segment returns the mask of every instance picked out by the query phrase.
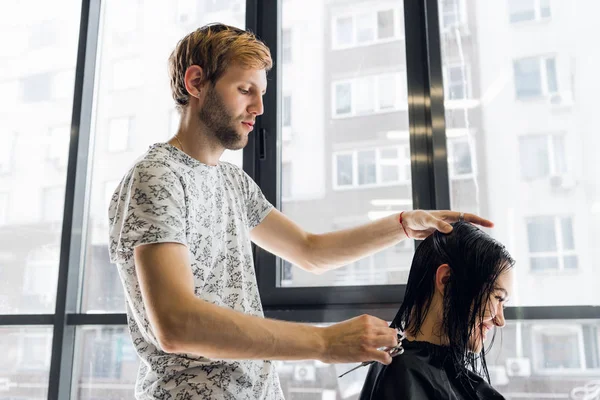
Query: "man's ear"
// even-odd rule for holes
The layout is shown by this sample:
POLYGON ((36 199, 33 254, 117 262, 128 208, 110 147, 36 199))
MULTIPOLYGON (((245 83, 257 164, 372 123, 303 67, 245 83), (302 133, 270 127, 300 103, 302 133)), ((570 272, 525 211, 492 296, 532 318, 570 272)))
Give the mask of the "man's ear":
POLYGON ((184 77, 184 81, 186 89, 191 96, 198 98, 201 94, 204 81, 204 75, 203 70, 200 66, 196 65, 191 65, 186 71, 184 77))
POLYGON ((443 264, 438 267, 436 272, 435 279, 435 285, 438 292, 443 295, 447 284, 450 278, 451 270, 448 264, 443 264))

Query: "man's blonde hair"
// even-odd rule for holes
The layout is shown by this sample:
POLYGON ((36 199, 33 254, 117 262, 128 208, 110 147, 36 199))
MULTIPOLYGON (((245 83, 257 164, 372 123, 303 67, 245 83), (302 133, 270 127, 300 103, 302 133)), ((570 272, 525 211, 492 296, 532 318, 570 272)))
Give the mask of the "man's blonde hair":
POLYGON ((236 63, 247 68, 264 69, 268 72, 272 67, 272 61, 269 48, 252 33, 235 27, 217 23, 204 26, 189 34, 180 40, 169 58, 169 70, 172 95, 180 112, 188 104, 190 95, 186 89, 184 80, 186 71, 191 65, 199 65, 203 70, 203 83, 209 81, 214 85, 219 78, 223 75, 228 66, 236 63))

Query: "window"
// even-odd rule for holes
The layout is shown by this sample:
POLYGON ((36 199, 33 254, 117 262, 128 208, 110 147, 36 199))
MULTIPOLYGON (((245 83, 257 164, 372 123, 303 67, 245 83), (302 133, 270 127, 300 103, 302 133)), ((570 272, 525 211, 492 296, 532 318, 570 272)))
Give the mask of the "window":
MULTIPOLYGON (((245 28, 245 3, 238 1, 225 11, 221 6, 226 2, 212 2, 208 0, 178 1, 173 5, 173 10, 148 1, 136 1, 137 15, 144 17, 136 27, 135 46, 121 46, 117 52, 111 40, 117 32, 128 32, 127 21, 107 12, 101 22, 96 68, 100 72, 94 82, 95 100, 92 111, 95 115, 92 135, 97 138, 88 156, 93 164, 88 182, 91 186, 85 248, 86 255, 84 269, 81 312, 123 312, 125 308, 123 293, 114 265, 110 263, 106 249, 108 236, 107 231, 108 219, 107 212, 108 202, 118 183, 133 161, 155 143, 166 141, 176 133, 179 127, 180 116, 171 97, 171 90, 166 68, 168 56, 177 44, 177 40, 200 26, 214 22, 216 14, 206 13, 207 8, 216 11, 219 6, 219 21, 233 26, 245 28), (116 155, 112 152, 126 152, 132 156, 116 155), (158 67, 146 68, 153 65, 158 67)), ((225 151, 221 159, 242 166, 242 151, 225 151)), ((101 3, 108 9, 120 9, 122 3, 117 0, 106 0, 101 3)), ((122 398, 129 398, 131 392, 127 392, 122 398)))
POLYGON ((364 186, 385 186, 385 185, 406 183, 410 181, 410 158, 408 146, 357 150, 350 152, 343 152, 335 153, 334 158, 335 169, 334 184, 334 189, 348 188, 364 186))
POLYGON ((530 267, 532 271, 563 270, 572 270, 578 268, 578 258, 575 249, 575 244, 572 217, 564 216, 542 216, 536 217, 528 218, 526 222, 528 239, 530 267))
POLYGON ((340 15, 333 18, 333 49, 340 49, 364 45, 369 45, 401 38, 403 27, 399 26, 403 18, 401 10, 392 7, 372 10, 357 11, 349 15, 340 15))
POLYGON ((113 66, 113 90, 119 90, 130 89, 141 85, 141 71, 139 61, 138 59, 124 59, 115 62, 113 66))
POLYGON ((448 140, 448 155, 449 171, 451 179, 471 178, 474 172, 473 161, 471 155, 470 145, 468 139, 469 138, 455 138, 448 140))
POLYGON ((292 109, 292 97, 288 95, 283 97, 283 127, 290 127, 291 125, 292 109))
POLYGON ((118 117, 110 120, 108 126, 108 152, 120 152, 128 150, 131 135, 134 129, 135 123, 134 117, 118 117))
POLYGON ((282 32, 282 62, 285 63, 290 63, 292 60, 292 36, 291 29, 284 29, 282 32))
POLYGON ((471 97, 469 92, 470 88, 469 81, 469 76, 467 68, 465 65, 452 65, 447 67, 444 69, 445 77, 445 96, 446 100, 463 100, 471 97))
POLYGON ((8 223, 9 210, 9 193, 5 192, 0 192, 0 226, 5 225, 8 223))
POLYGON ((48 398, 48 380, 51 352, 52 328, 45 326, 31 326, 27 327, 0 327, 0 348, 3 349, 2 360, 0 364, 0 372, 2 376, 0 380, 3 399, 43 399, 48 398))
POLYGON ((554 57, 533 57, 531 58, 526 58, 514 61, 514 73, 516 93, 517 98, 523 99, 556 93, 558 92, 558 85, 556 67, 556 61, 554 57))
POLYGON ((395 111, 407 106, 407 95, 406 80, 397 73, 395 74, 390 74, 369 76, 357 78, 349 81, 342 81, 334 82, 333 112, 335 117, 367 115, 380 112, 395 111))
POLYGON ((563 325, 535 326, 533 330, 534 336, 533 340, 534 346, 534 365, 536 370, 541 373, 548 373, 553 371, 564 372, 571 370, 581 370, 585 368, 585 356, 583 348, 583 336, 581 326, 574 325, 570 326, 565 324, 563 325))
POLYGON ((520 137, 519 142, 521 169, 521 175, 524 180, 530 180, 562 175, 568 172, 566 157, 565 139, 564 135, 555 134, 549 135, 529 135, 520 137))
POLYGON ((66 125, 59 126, 50 128, 48 133, 49 139, 49 143, 47 157, 48 162, 59 168, 66 168, 68 162, 68 158, 70 135, 70 126, 66 125))
POLYGON ((441 8, 440 10, 441 14, 440 18, 442 23, 442 27, 447 29, 456 27, 462 25, 466 19, 464 9, 464 0, 441 0, 441 8))
POLYGON ((510 23, 515 23, 527 21, 532 21, 545 19, 551 17, 550 0, 508 0, 509 14, 510 23))

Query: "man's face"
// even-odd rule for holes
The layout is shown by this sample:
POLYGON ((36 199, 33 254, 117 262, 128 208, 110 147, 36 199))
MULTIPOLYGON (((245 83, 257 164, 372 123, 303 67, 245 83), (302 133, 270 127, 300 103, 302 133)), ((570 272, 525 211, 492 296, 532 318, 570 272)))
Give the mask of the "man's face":
POLYGON ((249 134, 252 130, 257 116, 264 112, 262 98, 266 90, 267 83, 265 70, 261 70, 246 68, 237 65, 233 65, 227 69, 214 86, 208 82, 206 86, 206 94, 198 115, 200 120, 214 135, 223 148, 231 150, 238 150, 246 146, 249 134))
POLYGON ((506 303, 512 291, 513 279, 513 268, 509 268, 500 275, 495 282, 494 289, 491 294, 485 309, 484 315, 481 321, 475 326, 469 341, 469 349, 475 353, 480 353, 482 349, 488 333, 496 326, 501 328, 505 326, 504 309, 506 303))

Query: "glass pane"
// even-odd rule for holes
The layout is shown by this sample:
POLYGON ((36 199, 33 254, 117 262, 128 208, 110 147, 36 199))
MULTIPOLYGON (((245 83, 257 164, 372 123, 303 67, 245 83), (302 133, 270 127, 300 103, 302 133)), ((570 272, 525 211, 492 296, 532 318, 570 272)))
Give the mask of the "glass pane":
POLYGON ((565 139, 563 135, 554 135, 553 138, 554 166, 555 173, 559 175, 564 174, 568 171, 566 156, 566 150, 565 139))
POLYGON ((73 382, 77 395, 77 399, 84 400, 124 400, 133 398, 135 383, 139 365, 139 359, 131 340, 126 327, 109 327, 78 328, 76 336, 75 369, 78 373, 73 382))
MULTIPOLYGON (((107 187, 120 180, 135 160, 139 157, 154 143, 167 141, 176 130, 180 117, 174 110, 167 68, 167 59, 179 40, 198 27, 216 20, 239 27, 245 27, 245 4, 243 0, 227 2, 229 8, 214 7, 210 0, 198 1, 191 9, 182 4, 180 16, 170 3, 144 1, 140 0, 136 2, 137 11, 133 14, 142 17, 135 26, 126 27, 131 23, 130 18, 121 18, 122 2, 115 0, 102 1, 104 12, 103 25, 99 39, 98 77, 96 81, 95 125, 91 128, 95 139, 92 153, 93 167, 89 181, 91 185, 89 220, 90 233, 87 237, 87 255, 84 273, 82 308, 84 312, 111 312, 124 311, 125 301, 116 266, 109 263, 107 245, 108 233, 106 204, 111 193, 107 193, 107 187), (130 119, 129 126, 124 120, 113 120, 126 117, 130 119)), ((226 151, 221 159, 242 166, 242 151, 231 152, 226 151)))
POLYGON ((344 17, 336 19, 336 40, 337 46, 345 46, 351 44, 353 41, 353 21, 352 17, 344 17))
POLYGON ((540 14, 542 18, 547 18, 551 16, 551 11, 550 0, 540 0, 540 14))
POLYGON ((556 67, 556 60, 553 58, 549 58, 545 60, 546 69, 547 83, 547 87, 548 93, 555 93, 558 91, 558 87, 556 67))
POLYGON ((450 174, 452 177, 456 177, 473 174, 473 168, 470 147, 468 142, 456 140, 449 141, 451 148, 451 152, 449 155, 451 159, 450 170, 450 174))
POLYGON ((375 109, 375 94, 374 79, 371 77, 357 80, 354 83, 355 93, 354 97, 355 111, 358 114, 372 113, 375 109))
MULTIPOLYGON (((597 15, 600 5, 592 0, 565 3, 542 0, 516 0, 493 2, 482 0, 466 0, 464 4, 469 14, 465 32, 442 36, 442 67, 464 65, 470 76, 469 102, 445 102, 445 121, 450 157, 453 139, 465 136, 470 137, 473 165, 478 167, 472 176, 459 180, 450 175, 451 209, 479 213, 495 222, 496 226, 487 231, 505 245, 516 260, 515 292, 511 304, 526 306, 600 305, 600 245, 600 160, 597 156, 600 140, 597 130, 597 101, 600 61, 600 48, 587 40, 593 27, 592 36, 598 33, 597 15), (552 22, 516 24, 509 23, 507 12, 513 17, 529 13, 529 17, 514 18, 537 20, 550 5, 562 6, 560 13, 553 9, 552 22)), ((445 72, 444 91, 453 83, 451 74, 445 72)), ((534 394, 531 398, 545 398, 534 394)), ((560 392, 568 397, 568 391, 560 392)))
POLYGON ((532 218, 527 221, 527 234, 530 252, 552 252, 558 250, 555 228, 555 222, 553 217, 535 217, 537 218, 532 218))
POLYGON ((518 22, 531 20, 535 19, 535 0, 509 0, 508 2, 510 13, 510 22, 518 22))
MULTIPOLYGON (((293 97, 292 121, 294 132, 293 138, 288 141, 282 125, 280 169, 289 161, 293 175, 293 192, 291 197, 284 197, 281 202, 281 211, 308 231, 319 233, 354 227, 391 214, 412 209, 412 191, 410 183, 410 169, 406 80, 405 44, 402 39, 403 2, 381 0, 358 3, 352 0, 310 2, 310 8, 301 0, 282 0, 281 29, 302 32, 303 40, 294 41, 294 60, 282 69, 280 95, 293 97), (343 44, 345 50, 337 50, 343 44)), ((412 260, 412 242, 406 251, 396 251, 375 263, 374 259, 358 260, 344 268, 316 276, 295 266, 279 274, 287 278, 281 284, 287 287, 360 285, 369 282, 376 284, 399 284, 407 281, 406 267, 412 260)))
POLYGON ((28 0, 20 2, 1 2, 0 8, 0 127, 2 141, 0 151, 0 314, 52 313, 54 309, 59 253, 55 251, 60 244, 65 192, 74 84, 74 73, 76 62, 81 5, 81 1, 61 0, 55 3, 28 0), (37 277, 31 273, 41 273, 37 277))
POLYGON ((374 40, 375 36, 375 27, 373 23, 374 19, 371 13, 364 13, 356 17, 356 28, 357 30, 356 35, 358 43, 367 42, 374 40))
POLYGON ((380 11, 377 13, 378 31, 378 39, 392 38, 395 34, 394 27, 394 10, 386 10, 384 11, 380 11))
POLYGON ((519 138, 520 146, 519 150, 521 167, 521 175, 523 179, 536 179, 546 177, 550 174, 550 161, 548 151, 548 136, 544 135, 532 135, 519 138))
POLYGON ((351 107, 352 99, 352 87, 350 83, 346 83, 342 84, 336 84, 335 100, 336 99, 335 105, 335 109, 336 115, 339 115, 351 113, 352 109, 351 107))
POLYGON ((353 185, 353 156, 350 154, 345 154, 343 155, 336 155, 337 165, 337 174, 336 181, 338 186, 353 185))
POLYGON ((371 150, 372 151, 362 151, 358 152, 357 156, 358 170, 358 184, 361 185, 372 184, 376 182, 376 172, 375 155, 375 151, 371 150))
POLYGON ((0 332, 0 349, 2 349, 2 361, 0 365, 0 399, 18 399, 43 400, 47 398, 49 374, 52 346, 52 328, 44 327, 1 327, 0 332))
POLYGON ((529 59, 518 60, 514 62, 514 82, 516 90, 516 94, 518 98, 523 98, 542 95, 542 86, 540 64, 540 59, 536 58, 527 58, 529 59))

